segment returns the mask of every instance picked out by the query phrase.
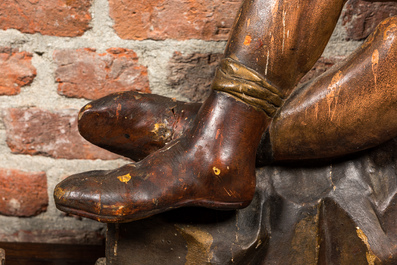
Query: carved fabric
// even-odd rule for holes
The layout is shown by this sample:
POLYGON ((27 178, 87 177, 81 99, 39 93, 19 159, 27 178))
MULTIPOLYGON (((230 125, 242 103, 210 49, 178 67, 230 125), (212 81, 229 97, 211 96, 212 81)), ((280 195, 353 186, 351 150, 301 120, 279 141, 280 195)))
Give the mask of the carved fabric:
POLYGON ((282 106, 284 102, 281 92, 275 87, 270 84, 265 78, 255 71, 230 58, 226 58, 221 61, 221 65, 217 70, 215 78, 211 87, 215 90, 228 93, 238 98, 249 105, 256 107, 262 110, 270 117, 274 116, 278 108, 282 106))

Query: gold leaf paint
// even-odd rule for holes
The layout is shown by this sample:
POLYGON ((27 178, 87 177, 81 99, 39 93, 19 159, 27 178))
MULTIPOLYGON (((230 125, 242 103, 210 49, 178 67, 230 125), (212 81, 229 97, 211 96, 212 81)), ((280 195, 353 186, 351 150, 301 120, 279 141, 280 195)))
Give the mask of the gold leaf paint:
POLYGON ((368 250, 368 252, 366 252, 366 258, 369 265, 374 265, 377 258, 377 257, 373 252, 369 245, 367 236, 364 233, 358 226, 356 229, 356 232, 358 236, 363 242, 366 246, 368 250))
POLYGON ((292 248, 295 253, 301 253, 294 256, 295 264, 318 265, 318 260, 320 249, 319 228, 320 208, 323 203, 318 203, 316 207, 316 215, 310 215, 302 219, 295 225, 293 238, 292 239, 292 248))
POLYGON ((58 187, 59 188, 56 188, 54 192, 55 196, 55 197, 60 198, 64 196, 65 192, 63 189, 58 187))
POLYGON ((154 128, 151 132, 155 134, 156 136, 165 140, 171 137, 171 131, 168 129, 166 124, 164 123, 156 123, 155 125, 154 123, 154 128))
POLYGON ((187 225, 182 227, 177 226, 175 227, 179 230, 186 241, 187 245, 187 249, 188 251, 186 257, 186 261, 185 265, 208 264, 210 264, 211 260, 213 257, 213 252, 211 251, 211 247, 213 243, 213 239, 212 235, 207 232, 200 229, 192 226, 187 225))
POLYGON ((245 38, 244 43, 242 43, 246 46, 250 45, 250 44, 252 40, 251 36, 247 35, 245 38))
POLYGON ((117 177, 120 181, 124 183, 128 183, 131 179, 131 176, 128 172, 128 174, 121 176, 117 177))
POLYGON ((83 115, 84 111, 92 108, 92 106, 93 105, 89 104, 85 106, 82 111, 80 111, 78 116, 78 120, 82 120, 81 119, 83 115))
POLYGON ((214 174, 218 176, 220 175, 221 171, 219 168, 215 167, 213 167, 214 174))

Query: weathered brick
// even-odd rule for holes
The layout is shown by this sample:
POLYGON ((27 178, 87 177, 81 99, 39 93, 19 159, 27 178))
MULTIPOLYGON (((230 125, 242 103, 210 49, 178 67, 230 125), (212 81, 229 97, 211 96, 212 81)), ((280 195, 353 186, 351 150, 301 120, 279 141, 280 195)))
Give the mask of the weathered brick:
POLYGON ((21 87, 31 84, 34 79, 36 75, 36 70, 32 63, 32 54, 27 52, 21 52, 17 49, 6 48, 4 47, 0 48, 0 67, 1 71, 0 78, 0 95, 15 95, 20 93, 21 87))
POLYGON ((37 108, 24 109, 12 108, 4 111, 4 123, 6 128, 7 138, 7 144, 13 153, 22 154, 50 156, 55 158, 78 159, 116 159, 118 156, 105 150, 91 144, 79 135, 77 127, 77 110, 63 110, 55 112, 51 112, 37 108))
POLYGON ((349 0, 346 6, 342 15, 343 19, 343 25, 346 27, 348 39, 357 40, 362 40, 368 37, 374 30, 379 23, 383 20, 388 17, 397 15, 397 1, 375 1, 353 0, 349 0))
POLYGON ((313 67, 300 81, 300 83, 304 83, 319 76, 334 65, 343 59, 345 57, 339 56, 338 57, 334 57, 328 58, 322 57, 317 61, 313 67))
POLYGON ((205 100, 209 93, 213 77, 223 55, 221 54, 204 54, 196 53, 184 55, 178 52, 175 52, 168 65, 168 84, 171 86, 183 96, 193 102, 199 102, 205 100))
POLYGON ((10 169, 0 168, 0 214, 10 216, 15 216, 24 217, 35 216, 46 211, 48 205, 47 178, 45 172, 25 172, 15 169, 10 169))
POLYGON ((129 49, 111 48, 102 54, 98 54, 95 50, 91 49, 65 50, 59 50, 54 52, 54 58, 58 68, 55 74, 58 84, 58 93, 65 96, 70 97, 93 99, 98 99, 111 93, 131 90, 150 93, 149 83, 147 73, 147 68, 138 64, 138 58, 135 52, 129 49))
POLYGON ((243 0, 187 0, 183 1, 177 0, 110 0, 110 15, 115 21, 114 29, 119 36, 124 39, 134 39, 138 40, 147 39, 153 39, 157 40, 172 39, 182 40, 189 39, 220 40, 227 40, 228 36, 238 9, 243 0))
POLYGON ((25 33, 40 33, 44 35, 63 36, 67 36, 72 37, 81 35, 90 28, 89 24, 91 17, 89 10, 91 6, 91 0, 17 0, 0 0, 0 29, 16 29, 25 33))

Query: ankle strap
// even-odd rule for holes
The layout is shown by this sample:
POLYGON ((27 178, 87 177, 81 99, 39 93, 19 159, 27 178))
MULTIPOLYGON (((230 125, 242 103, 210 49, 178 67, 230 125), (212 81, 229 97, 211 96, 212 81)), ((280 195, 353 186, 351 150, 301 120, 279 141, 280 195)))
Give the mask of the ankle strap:
POLYGON ((246 103, 262 110, 270 117, 274 116, 278 108, 282 106, 284 102, 281 91, 268 82, 265 78, 255 71, 230 58, 222 59, 220 66, 217 70, 214 80, 212 84, 212 89, 219 91, 225 92, 234 96, 246 103))

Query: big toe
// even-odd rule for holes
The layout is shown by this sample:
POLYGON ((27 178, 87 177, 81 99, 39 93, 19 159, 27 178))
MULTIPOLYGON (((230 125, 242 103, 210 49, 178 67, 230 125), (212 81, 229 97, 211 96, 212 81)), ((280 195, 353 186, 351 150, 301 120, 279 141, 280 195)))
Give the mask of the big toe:
POLYGON ((117 110, 117 104, 109 104, 114 101, 112 99, 116 95, 111 95, 106 97, 99 100, 94 101, 86 105, 79 111, 78 118, 78 128, 81 135, 87 140, 95 144, 99 142, 100 143, 102 138, 109 132, 114 124, 116 114, 117 110))
POLYGON ((73 175, 60 182, 55 188, 54 193, 54 198, 56 206, 61 210, 69 213, 76 214, 76 211, 97 214, 101 211, 99 206, 101 194, 102 187, 101 182, 101 176, 105 175, 106 171, 91 171, 74 175, 73 175))

